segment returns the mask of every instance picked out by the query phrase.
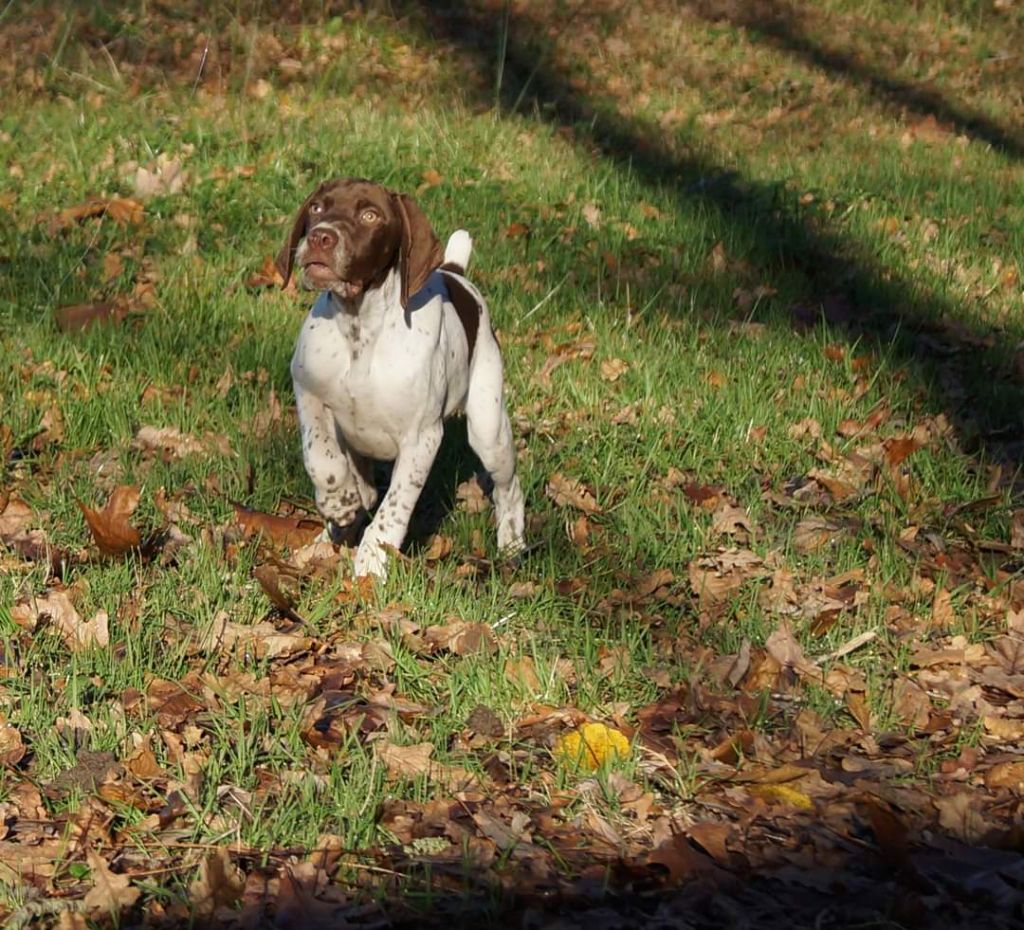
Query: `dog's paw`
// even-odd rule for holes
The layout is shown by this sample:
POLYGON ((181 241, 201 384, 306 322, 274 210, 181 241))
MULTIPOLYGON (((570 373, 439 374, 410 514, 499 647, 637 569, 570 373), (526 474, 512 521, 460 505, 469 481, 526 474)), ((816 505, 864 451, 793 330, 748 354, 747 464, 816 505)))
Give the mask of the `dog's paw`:
POLYGON ((385 547, 371 540, 364 540, 357 550, 353 565, 353 572, 356 577, 373 576, 383 580, 387 573, 387 551, 385 547))

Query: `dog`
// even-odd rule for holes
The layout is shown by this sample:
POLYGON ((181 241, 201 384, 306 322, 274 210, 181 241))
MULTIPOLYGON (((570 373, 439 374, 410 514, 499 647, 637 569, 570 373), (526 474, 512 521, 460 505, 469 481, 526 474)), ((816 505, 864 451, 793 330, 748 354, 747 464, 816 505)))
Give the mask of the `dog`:
POLYGON ((444 419, 465 413, 469 443, 492 479, 498 548, 511 556, 524 548, 524 498, 518 477, 511 427, 504 401, 502 359, 485 300, 465 276, 473 244, 465 229, 453 232, 444 251, 426 215, 413 199, 361 178, 332 179, 318 186, 300 207, 276 264, 286 286, 297 266, 302 287, 321 292, 301 327, 291 364, 305 468, 314 486, 317 509, 326 521, 325 537, 337 540, 378 502, 371 469, 373 460, 394 461, 390 484, 355 553, 354 575, 386 577, 388 548, 399 550, 442 439, 444 419))

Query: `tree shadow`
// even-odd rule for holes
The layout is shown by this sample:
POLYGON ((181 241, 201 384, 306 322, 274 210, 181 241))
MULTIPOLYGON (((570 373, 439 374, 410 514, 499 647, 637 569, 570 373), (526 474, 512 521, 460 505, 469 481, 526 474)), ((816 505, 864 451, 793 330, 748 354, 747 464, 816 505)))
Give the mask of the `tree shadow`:
MULTIPOLYGON (((1022 335, 966 320, 955 302, 919 281, 913 281, 881 265, 866 246, 830 228, 827 220, 809 221, 783 182, 753 180, 726 166, 699 138, 681 152, 672 147, 659 126, 622 114, 602 100, 578 90, 568 66, 560 63, 548 25, 528 9, 516 8, 504 22, 475 2, 408 3, 411 21, 429 23, 430 38, 445 40, 486 70, 493 68, 491 49, 502 48, 502 102, 563 129, 569 127, 581 144, 638 178, 642 184, 674 198, 682 211, 703 212, 720 228, 735 233, 765 281, 777 275, 796 282, 806 298, 789 309, 792 324, 805 327, 821 321, 845 331, 847 337, 891 357, 897 366, 905 366, 933 409, 942 409, 955 425, 962 449, 1017 467, 1024 452, 1024 427, 1020 418, 1024 392, 1014 373, 1010 351, 1022 335)), ((940 107, 937 99, 933 108, 945 118, 954 119, 955 106, 940 107)), ((481 84, 479 104, 488 102, 481 84)))
POLYGON ((837 47, 826 47, 807 34, 799 9, 786 0, 757 0, 753 3, 734 0, 686 0, 684 6, 703 18, 749 29, 756 40, 763 39, 771 44, 836 77, 867 90, 877 101, 897 111, 907 110, 950 126, 957 132, 990 145, 1008 157, 1019 159, 1024 155, 1024 134, 1018 128, 1005 126, 979 110, 949 98, 936 89, 901 79, 857 58, 854 54, 837 47))

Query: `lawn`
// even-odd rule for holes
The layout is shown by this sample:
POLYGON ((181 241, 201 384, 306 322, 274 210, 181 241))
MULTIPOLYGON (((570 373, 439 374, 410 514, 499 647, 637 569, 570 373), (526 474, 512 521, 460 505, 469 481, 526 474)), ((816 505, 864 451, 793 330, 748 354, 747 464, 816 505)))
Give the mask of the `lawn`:
POLYGON ((1024 443, 1024 13, 1014 0, 815 2, 468 0, 464 3, 25 2, 0 7, 0 915, 11 927, 219 926, 1012 927, 1024 920, 1024 498, 1020 472, 1024 443), (501 345, 527 509, 528 555, 514 563, 497 553, 490 505, 460 421, 451 422, 406 547, 383 584, 352 578, 351 550, 313 541, 321 528, 302 463, 288 363, 311 294, 282 287, 271 263, 301 202, 321 179, 353 175, 414 195, 442 238, 464 226, 476 241, 470 276, 488 297, 501 345))

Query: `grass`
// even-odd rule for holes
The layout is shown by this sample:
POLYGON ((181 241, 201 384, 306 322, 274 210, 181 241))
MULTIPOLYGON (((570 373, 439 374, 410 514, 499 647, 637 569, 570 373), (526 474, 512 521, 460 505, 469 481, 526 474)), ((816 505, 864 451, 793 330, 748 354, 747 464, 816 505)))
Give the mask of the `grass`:
MULTIPOLYGON (((798 614, 791 624, 806 654, 825 657, 865 630, 877 637, 840 662, 863 680, 876 738, 895 731, 910 743, 921 785, 936 775, 927 733, 893 705, 894 681, 915 677, 914 648, 993 640, 1015 602, 1020 553, 1005 546, 1017 495, 1022 218, 1020 153, 940 114, 939 126, 862 74, 888 74, 891 86, 926 80, 995 123, 1013 125, 1022 105, 1004 69, 990 87, 970 75, 1001 56, 1022 24, 983 5, 836 3, 798 15, 803 40, 785 42, 781 15, 756 27, 700 4, 648 5, 643 23, 611 3, 572 13, 574 28, 554 47, 541 25, 570 14, 529 3, 500 21, 499 73, 484 73, 454 39, 431 40, 422 10, 332 19, 326 33, 225 4, 207 11, 221 37, 194 94, 190 20, 168 15, 163 39, 147 31, 141 6, 117 15, 98 5, 41 37, 42 6, 5 14, 27 45, 4 80, 6 169, 0 187, 0 444, 5 456, 0 491, 27 501, 51 545, 76 554, 63 578, 83 619, 108 611, 111 645, 74 652, 56 631, 19 628, 11 607, 54 586, 46 563, 2 555, 0 615, 5 671, 0 707, 30 751, 0 774, 0 793, 16 808, 25 779, 44 787, 74 766, 83 747, 124 761, 137 744, 149 745, 164 775, 107 804, 110 830, 149 857, 160 843, 182 877, 148 886, 168 909, 186 908, 198 859, 188 843, 262 851, 254 870, 336 833, 350 851, 407 843, 381 810, 396 799, 414 813, 451 794, 435 779, 388 775, 373 745, 431 743, 435 760, 487 777, 497 764, 537 809, 570 792, 562 823, 593 809, 647 841, 608 770, 582 801, 578 776, 560 769, 547 750, 564 723, 523 730, 523 720, 558 708, 643 729, 637 714, 679 686, 717 697, 674 726, 679 762, 672 777, 634 762, 620 773, 670 810, 717 791, 706 753, 739 726, 726 701, 758 736, 757 762, 782 743, 802 707, 841 732, 857 728, 848 698, 785 675, 737 689, 724 685, 716 663, 750 646, 756 667, 781 616, 763 596, 787 571, 803 587, 857 572, 857 605, 819 634, 798 614), (497 563, 490 516, 454 509, 439 523, 453 554, 433 564, 416 548, 376 592, 352 592, 346 556, 332 574, 303 578, 295 605, 333 678, 325 685, 311 658, 286 661, 201 645, 217 617, 289 628, 252 574, 268 552, 236 531, 232 501, 268 512, 313 507, 297 441, 287 364, 308 296, 245 286, 282 239, 292 212, 319 178, 362 174, 417 196, 441 236, 462 225, 475 237, 473 277, 489 298, 502 343, 534 552, 518 568, 497 563), (186 544, 167 559, 97 558, 78 503, 98 506, 119 483, 142 488, 134 522, 148 532, 166 525, 158 495, 185 505, 186 544), (132 162, 151 166, 159 154, 180 158, 189 177, 182 191, 148 199, 138 228, 97 217, 53 232, 46 219, 94 194, 131 194, 132 162), (807 479, 815 469, 842 476, 856 450, 905 437, 927 425, 924 447, 840 500, 807 479), (702 601, 690 564, 738 544, 764 560, 761 575, 721 601, 702 601), (53 325, 57 307, 133 294, 134 313, 120 324, 64 334, 53 325), (456 618, 494 629, 494 653, 429 653, 416 637, 456 618), (209 454, 162 459, 132 446, 143 424, 225 439, 209 454), (585 481, 602 509, 582 525, 544 491, 557 473, 585 481), (721 491, 746 514, 754 531, 723 536, 698 489, 721 491), (196 705, 173 723, 146 694, 154 678, 183 683, 196 705), (319 691, 342 702, 389 694, 423 709, 356 714, 315 705, 319 691), (847 48, 860 70, 832 71, 804 50, 818 40, 847 48), (507 733, 486 745, 464 734, 480 704, 496 713, 507 733), (176 787, 188 800, 167 836, 146 820, 176 787), (828 544, 804 546, 805 519, 832 520, 828 544), (930 623, 936 586, 952 592, 953 621, 930 623), (50 443, 40 429, 47 411, 59 411, 63 428, 50 443), (342 655, 362 643, 377 650, 347 670, 342 655), (654 571, 667 570, 665 591, 637 594, 654 571), (174 64, 165 78, 146 56, 163 50, 174 64), (285 56, 309 66, 293 77, 275 63, 285 56), (886 415, 856 436, 845 424, 886 415), (625 362, 613 381, 601 362, 625 362), (940 48, 917 44, 932 29, 940 48), (528 658, 531 676, 508 671, 528 658)), ((444 446, 430 493, 447 500, 472 469, 456 426, 444 446)), ((948 752, 989 748, 979 710, 960 705, 948 752)), ((43 793, 47 817, 72 819, 93 787, 43 793)), ((13 913, 33 895, 0 878, 0 906, 13 913)), ((469 835, 451 840, 447 854, 473 860, 469 835)), ((430 823, 418 838, 446 835, 430 823)))

